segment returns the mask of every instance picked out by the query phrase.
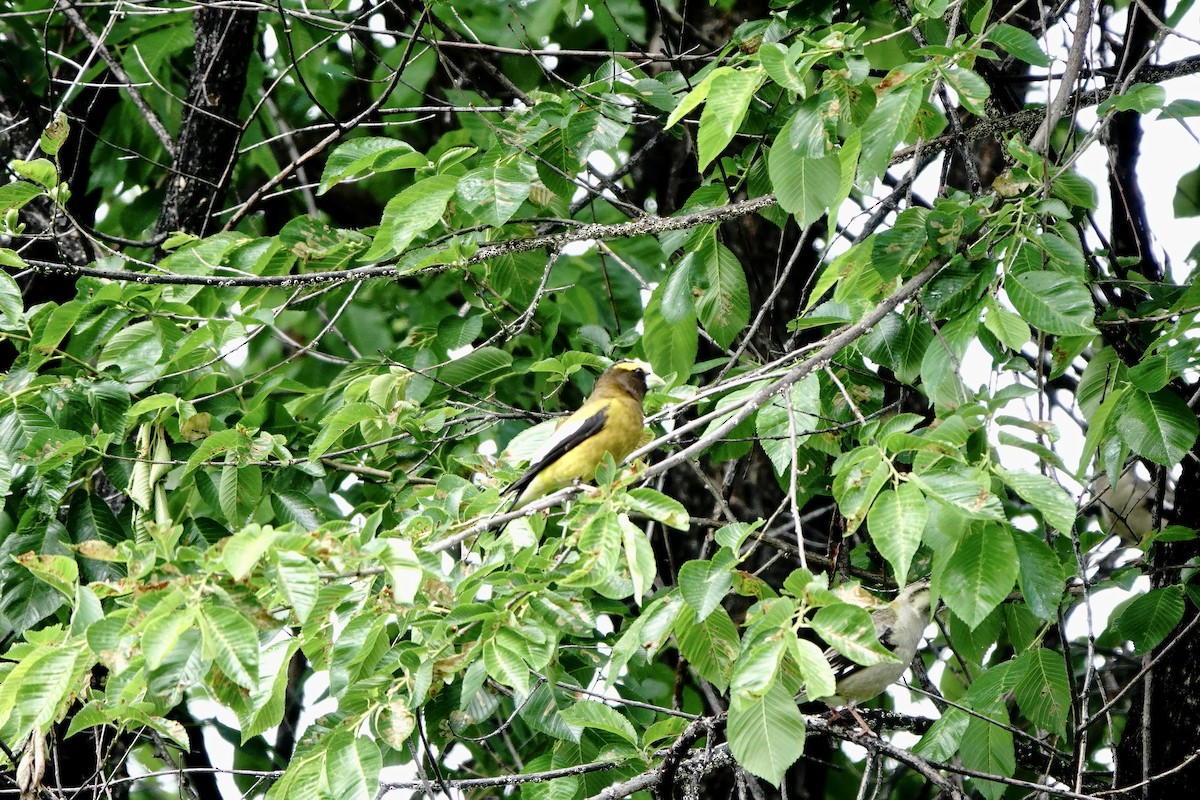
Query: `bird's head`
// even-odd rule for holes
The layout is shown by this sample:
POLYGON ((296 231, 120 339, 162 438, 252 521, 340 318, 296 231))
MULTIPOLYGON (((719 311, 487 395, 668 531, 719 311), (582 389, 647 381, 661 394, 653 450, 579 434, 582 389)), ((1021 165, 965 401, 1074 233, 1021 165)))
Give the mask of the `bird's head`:
POLYGON ((892 603, 896 608, 909 609, 917 615, 927 620, 932 600, 930 582, 926 580, 920 580, 907 584, 892 603))
POLYGON ((655 374, 648 363, 634 359, 620 360, 613 364, 598 380, 597 386, 607 381, 614 382, 640 403, 644 397, 648 387, 660 387, 666 384, 655 374))

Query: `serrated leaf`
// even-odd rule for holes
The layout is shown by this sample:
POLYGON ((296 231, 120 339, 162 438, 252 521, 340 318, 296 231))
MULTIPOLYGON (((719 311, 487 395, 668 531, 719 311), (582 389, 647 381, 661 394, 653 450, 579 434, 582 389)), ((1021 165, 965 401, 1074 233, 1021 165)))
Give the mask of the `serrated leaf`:
POLYGON ((1019 563, 1011 532, 1005 525, 974 525, 964 533, 940 574, 940 591, 944 600, 954 613, 973 628, 979 625, 1007 596, 1017 578, 1019 563))
POLYGON ((339 144, 328 157, 317 192, 318 196, 324 194, 336 183, 371 172, 380 172, 425 166, 429 163, 427 158, 406 142, 386 137, 364 137, 339 144))
POLYGON ((1022 675, 1014 690, 1014 695, 1023 715, 1039 728, 1065 737, 1067 717, 1071 707, 1071 699, 1065 663, 1062 655, 1043 648, 1035 648, 1024 653, 1016 659, 1022 675))
POLYGON ((1059 531, 1070 532, 1074 527, 1076 516, 1075 504, 1063 488, 1049 478, 1039 474, 1021 471, 1011 471, 998 468, 994 471, 1003 482, 1013 489, 1017 495, 1038 510, 1043 516, 1048 524, 1059 531))
MULTIPOLYGON (((1015 756, 1012 732, 987 720, 972 716, 968 721, 959 751, 963 766, 976 772, 1010 778, 1015 773, 1015 756)), ((1000 800, 1006 789, 1004 784, 985 780, 973 779, 974 785, 987 800, 1000 800)))
POLYGON ((1013 528, 1012 533, 1019 561, 1018 583, 1024 598, 1033 614, 1045 621, 1052 622, 1057 619, 1058 606, 1062 598, 1064 579, 1062 564, 1047 543, 1033 533, 1013 528))
POLYGON ((618 710, 599 702, 585 700, 563 709, 561 713, 562 720, 575 725, 602 730, 615 734, 633 745, 637 745, 637 735, 632 724, 618 710))
POLYGON ((484 223, 493 227, 503 226, 511 218, 529 196, 537 170, 529 163, 516 164, 498 163, 467 172, 459 181, 456 190, 464 209, 484 223))
POLYGON ((378 408, 368 403, 347 403, 321 420, 319 433, 310 445, 308 457, 312 461, 316 461, 337 442, 351 428, 362 422, 379 419, 381 414, 378 408))
POLYGON ((865 666, 883 663, 896 663, 898 658, 880 644, 875 626, 868 611, 860 607, 846 603, 837 603, 820 608, 811 621, 811 627, 826 643, 856 663, 865 666))
POLYGON ((1118 633, 1132 642, 1137 653, 1146 653, 1152 651, 1172 632, 1182 619, 1185 608, 1183 587, 1178 584, 1158 589, 1153 589, 1129 603, 1113 623, 1118 633))
POLYGON ((706 330, 721 347, 728 347, 749 322, 750 307, 749 292, 744 271, 736 256, 726 247, 716 240, 715 233, 705 238, 696 253, 706 284, 696 302, 697 315, 706 330))
POLYGON ((701 117, 697 140, 698 166, 701 171, 705 170, 732 140, 744 120, 755 91, 762 82, 764 75, 762 68, 714 70, 712 82, 701 117))
POLYGON ((697 621, 702 621, 718 607, 728 592, 732 584, 732 577, 729 569, 720 567, 712 562, 692 560, 686 563, 679 569, 678 584, 685 600, 695 613, 697 621))
POLYGON ((263 486, 261 469, 254 465, 242 467, 228 465, 223 467, 219 487, 219 500, 221 509, 230 525, 238 528, 247 521, 261 500, 263 486))
POLYGON ((877 497, 868 514, 868 529, 872 541, 883 557, 891 566, 898 582, 903 586, 913 557, 921 543, 928 516, 925 497, 918 487, 910 482, 903 482, 894 490, 885 490, 877 497))
POLYGON ((443 174, 426 178, 412 185, 390 200, 385 207, 380 225, 370 248, 361 258, 366 262, 377 261, 385 257, 402 254, 416 238, 439 222, 456 188, 458 176, 443 174))
POLYGON ((939 501, 974 519, 1004 520, 1003 510, 998 498, 992 493, 990 486, 970 477, 960 474, 939 471, 912 475, 911 479, 921 488, 926 495, 939 501))
POLYGON ((1093 323, 1094 311, 1091 294, 1080 281, 1068 275, 1048 270, 1039 270, 1014 275, 1010 273, 1005 282, 1006 291, 1014 307, 1028 323, 1047 333, 1062 335, 1081 335, 1098 333, 1093 323))
POLYGON ((325 775, 333 800, 373 800, 379 791, 379 774, 382 767, 382 758, 377 744, 369 738, 342 731, 331 736, 327 744, 324 768, 325 775))
POLYGON ((806 227, 822 217, 838 195, 841 183, 841 166, 837 155, 812 158, 798 155, 783 141, 777 140, 768 155, 768 174, 780 205, 785 210, 794 215, 798 226, 806 227))
POLYGON ((791 695, 777 682, 766 694, 760 697, 736 694, 731 698, 727 729, 727 734, 731 752, 741 767, 778 787, 786 771, 803 753, 806 730, 804 720, 791 695))
POLYGON ((1033 66, 1047 67, 1051 64, 1050 60, 1037 41, 1031 34, 1022 29, 1006 23, 1000 23, 986 37, 997 44, 1007 52, 1019 59, 1033 66))
POLYGON ((253 690, 257 687, 259 649, 257 636, 252 625, 244 616, 233 609, 216 605, 208 605, 203 608, 200 617, 206 650, 212 649, 217 664, 226 677, 245 689, 253 690))
POLYGON ((656 490, 645 487, 630 489, 626 494, 626 498, 630 505, 631 510, 639 512, 654 520, 673 528, 686 531, 690 526, 689 516, 685 507, 679 502, 656 490))
POLYGON ((703 620, 696 620, 694 613, 686 611, 676 619, 675 630, 681 654, 689 661, 699 674, 723 692, 727 688, 732 666, 740 649, 740 645, 737 630, 727 612, 718 606, 703 620))
POLYGON ((920 108, 924 88, 913 81, 909 81, 885 93, 863 127, 862 152, 860 159, 859 178, 862 183, 869 182, 883 173, 896 148, 909 132, 920 108))
POLYGON ((1116 429, 1122 440, 1133 452, 1162 466, 1170 467, 1180 462, 1191 449, 1200 432, 1196 414, 1168 387, 1151 394, 1131 388, 1125 395, 1116 419, 1116 429))

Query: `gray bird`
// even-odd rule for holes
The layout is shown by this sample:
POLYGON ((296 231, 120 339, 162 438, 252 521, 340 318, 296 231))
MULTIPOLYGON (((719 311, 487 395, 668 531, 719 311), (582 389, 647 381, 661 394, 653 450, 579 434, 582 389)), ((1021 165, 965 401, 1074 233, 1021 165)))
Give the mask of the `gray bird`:
POLYGON ((899 661, 864 666, 855 663, 833 649, 827 650, 825 654, 835 672, 836 680, 836 693, 827 697, 811 698, 825 703, 832 708, 854 704, 873 698, 898 681, 912 662, 929 621, 931 601, 928 581, 918 581, 908 585, 887 605, 872 612, 871 617, 881 645, 895 655, 899 661))
MULTIPOLYGON (((1115 488, 1110 485, 1107 474, 1102 473, 1092 481, 1091 489, 1100 513, 1101 525, 1105 532, 1118 536, 1126 547, 1139 547, 1154 530, 1154 516, 1157 499, 1156 485, 1138 475, 1135 466, 1129 466, 1121 473, 1115 488)), ((1164 498, 1167 513, 1174 505, 1174 488, 1168 485, 1164 498)), ((1166 524, 1166 519, 1159 519, 1159 530, 1166 524)))

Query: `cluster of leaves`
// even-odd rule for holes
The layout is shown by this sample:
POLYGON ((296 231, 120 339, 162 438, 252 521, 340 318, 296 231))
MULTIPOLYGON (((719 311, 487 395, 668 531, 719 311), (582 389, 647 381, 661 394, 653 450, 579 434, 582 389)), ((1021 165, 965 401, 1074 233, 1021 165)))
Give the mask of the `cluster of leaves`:
MULTIPOLYGON (((779 582, 757 575, 759 549, 799 526, 802 512, 833 500, 864 574, 929 577, 948 610, 938 644, 957 656, 938 688, 952 702, 915 750, 922 758, 1003 779, 1018 774, 1013 731, 1042 731, 1068 757, 1096 699, 1072 695, 1072 675, 1092 668, 1062 644, 1060 626, 1096 535, 1061 480, 1085 480, 1093 461, 1115 475, 1131 454, 1169 469, 1195 446, 1198 421, 1174 387, 1195 365, 1196 286, 1147 285, 1143 311, 1154 334, 1136 366, 1125 366, 1099 333, 1093 285, 1117 260, 1088 246, 1080 231, 1099 203, 1090 182, 1011 137, 1004 189, 974 196, 953 191, 826 255, 801 316, 783 322, 792 344, 774 359, 746 354, 753 308, 747 274, 719 227, 735 186, 777 227, 813 225, 851 201, 865 205, 891 162, 941 134, 950 110, 937 105, 949 86, 965 113, 984 117, 989 93, 976 62, 1010 56, 1040 68, 1051 64, 1036 38, 992 15, 990 3, 917 2, 912 24, 879 29, 892 5, 843 23, 797 3, 748 24, 697 74, 647 70, 616 54, 574 79, 574 90, 527 89, 523 104, 493 116, 464 113, 438 138, 356 135, 327 156, 317 194, 355 186, 383 199, 377 225, 349 228, 304 213, 268 232, 255 221, 208 237, 174 236, 153 268, 110 255, 75 277, 76 298, 26 307, 15 279, 0 271, 0 337, 16 352, 0 406, 0 628, 14 639, 0 661, 0 741, 22 744, 66 719, 66 736, 97 725, 153 730, 188 750, 187 732, 167 714, 182 702, 207 697, 237 715, 238 767, 272 769, 259 742, 284 719, 288 661, 301 652, 337 706, 311 726, 268 797, 372 798, 385 766, 411 761, 415 744, 465 748, 481 775, 611 764, 614 768, 521 787, 530 799, 582 797, 656 767, 693 719, 725 709, 728 747, 741 767, 777 785, 803 752, 807 723, 794 697, 831 695, 834 676, 816 637, 863 665, 895 659, 881 647, 860 599, 835 590, 800 557, 779 582), (645 357, 671 384, 646 399, 665 453, 684 445, 711 466, 764 451, 792 520, 694 519, 694 506, 608 461, 565 511, 503 516, 499 492, 530 445, 525 411, 573 408, 595 373, 617 354, 645 357), (619 163, 647 119, 695 130, 701 184, 674 216, 632 222, 618 197, 578 199, 596 153, 619 163), (1089 421, 1082 462, 1065 463, 1056 426, 1012 409, 1045 388, 1025 354, 1043 355, 1049 381, 1080 368, 1079 407, 1089 421), (716 548, 664 573, 651 541, 706 536, 716 548), (898 412, 886 394, 890 381, 921 393, 929 413, 898 412), (971 387, 966 359, 990 360, 991 385, 971 387)), ((35 202, 68 203, 55 157, 69 131, 61 125, 42 138, 44 157, 11 164, 16 179, 0 188, 8 271, 23 271, 21 211, 35 202)), ((1178 624, 1190 587, 1175 584, 1140 597, 1113 618, 1108 643, 1147 653, 1178 624)), ((130 76, 168 83, 181 29, 118 31, 143 45, 130 76)), ((334 55, 298 61, 299 78, 327 108, 339 98, 334 55)), ((616 39, 641 29, 640 5, 626 4, 574 20, 616 39)), ((113 197, 107 232, 131 237, 153 228, 135 193, 113 197)), ((382 76, 402 69, 407 92, 431 79, 431 54, 379 63, 382 76)), ((256 121, 241 170, 278 171, 256 121)), ((491 44, 521 45, 488 5, 462 21, 500 32, 491 44)), ((559 4, 541 3, 526 35, 549 35, 559 4)), ((319 47, 315 28, 295 23, 287 33, 292 51, 319 47)), ((145 186, 149 175, 97 172, 97 185, 145 186)), ((1102 114, 1154 102, 1142 88, 1102 114)), ((995 800, 1005 784, 978 780, 978 791, 995 800)), ((490 102, 459 89, 456 106, 490 102)), ((257 78, 285 66, 264 56, 257 78)), ((1136 564, 1111 579, 1131 583, 1136 564)))

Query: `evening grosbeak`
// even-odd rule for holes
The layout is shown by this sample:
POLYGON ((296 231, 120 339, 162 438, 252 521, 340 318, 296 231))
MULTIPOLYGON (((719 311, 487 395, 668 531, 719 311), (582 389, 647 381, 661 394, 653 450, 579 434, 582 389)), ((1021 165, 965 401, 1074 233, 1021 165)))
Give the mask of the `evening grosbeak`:
POLYGON ((643 399, 648 386, 662 386, 662 382, 644 361, 623 360, 615 363, 597 379, 592 392, 581 408, 563 420, 532 460, 526 472, 501 493, 516 495, 510 510, 519 508, 535 499, 565 487, 578 480, 591 480, 605 453, 609 453, 618 464, 640 444, 644 432, 643 399))
POLYGON ((825 655, 836 673, 836 693, 830 696, 810 699, 819 700, 833 708, 865 701, 874 697, 899 680, 913 660, 925 629, 928 625, 931 600, 929 583, 925 581, 918 581, 908 585, 887 605, 872 612, 871 616, 880 644, 897 657, 898 661, 863 666, 855 663, 831 648, 825 655))

